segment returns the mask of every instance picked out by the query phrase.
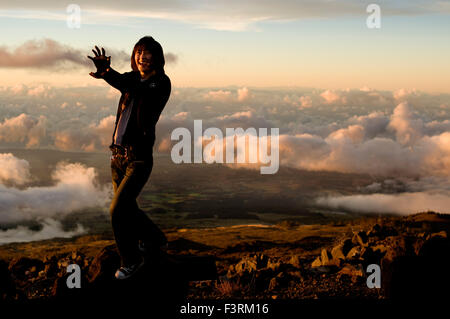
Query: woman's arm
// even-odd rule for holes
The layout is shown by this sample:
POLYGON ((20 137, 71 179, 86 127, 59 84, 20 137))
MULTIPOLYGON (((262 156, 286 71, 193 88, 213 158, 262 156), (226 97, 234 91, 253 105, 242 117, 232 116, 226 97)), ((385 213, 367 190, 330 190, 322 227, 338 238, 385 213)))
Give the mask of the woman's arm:
POLYGON ((126 72, 122 74, 109 67, 109 68, 100 74, 99 73, 100 78, 103 78, 108 84, 122 92, 129 91, 136 85, 137 81, 136 75, 139 75, 135 72, 126 72))
POLYGON ((93 49, 94 57, 88 56, 88 58, 92 60, 97 69, 96 73, 92 72, 88 73, 93 77, 98 79, 102 78, 109 84, 123 93, 123 92, 128 90, 134 86, 136 82, 136 72, 127 72, 122 74, 112 69, 110 65, 111 57, 106 55, 104 48, 99 49, 96 45, 94 51, 93 49))

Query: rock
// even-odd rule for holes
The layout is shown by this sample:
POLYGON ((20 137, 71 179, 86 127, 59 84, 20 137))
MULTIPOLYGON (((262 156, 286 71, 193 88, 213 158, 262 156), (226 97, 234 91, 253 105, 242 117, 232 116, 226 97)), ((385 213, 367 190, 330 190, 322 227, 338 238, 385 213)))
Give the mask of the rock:
POLYGON ((450 239, 443 236, 439 233, 439 234, 432 237, 428 240, 423 243, 422 247, 420 247, 417 255, 425 257, 438 258, 444 260, 450 260, 450 239))
POLYGON ((367 236, 370 237, 378 236, 381 230, 381 226, 379 224, 375 224, 367 233, 367 236))
POLYGON ((257 270, 257 261, 251 258, 245 257, 234 266, 234 269, 236 273, 241 274, 245 272, 250 273, 251 273, 257 270))
POLYGON ((293 255, 290 259, 288 263, 295 267, 296 268, 301 268, 301 260, 299 256, 297 255, 293 255))
POLYGON ((364 270, 362 265, 361 264, 355 265, 346 264, 338 273, 338 277, 341 277, 342 275, 346 275, 351 277, 353 282, 354 282, 360 277, 364 277, 364 270))
POLYGON ((324 265, 325 266, 330 264, 330 261, 332 258, 331 254, 329 253, 327 249, 322 249, 321 254, 321 259, 322 265, 324 265))
POLYGON ((313 262, 311 266, 312 268, 313 266, 313 268, 322 266, 321 258, 319 257, 317 257, 313 262))
POLYGON ((290 275, 288 276, 290 276, 294 279, 298 281, 298 280, 302 281, 303 279, 303 277, 300 271, 291 271, 287 273, 290 275))
POLYGON ((321 254, 321 256, 316 258, 313 262, 311 266, 313 268, 319 267, 322 266, 339 266, 340 264, 340 260, 338 259, 333 259, 331 255, 328 251, 327 249, 322 249, 321 254))
POLYGON ((361 253, 361 247, 357 246, 355 246, 349 251, 346 257, 346 259, 356 259, 360 257, 361 253))
POLYGON ((88 272, 88 278, 89 282, 97 285, 106 282, 110 282, 113 280, 115 272, 119 268, 120 264, 120 258, 115 244, 113 244, 103 248, 101 252, 95 257, 90 266, 88 272))
POLYGON ((376 237, 377 240, 381 240, 389 236, 397 236, 398 234, 397 230, 395 228, 386 226, 380 226, 379 224, 375 224, 367 233, 367 237, 371 238, 376 237))
POLYGON ((267 268, 271 269, 271 270, 275 271, 279 269, 281 265, 281 262, 280 261, 276 261, 272 258, 270 258, 267 263, 267 268))
POLYGON ((56 276, 58 272, 58 268, 56 262, 56 261, 54 262, 45 264, 45 266, 43 272, 44 272, 46 277, 49 278, 56 276))
POLYGON ((16 291, 16 287, 14 282, 11 277, 7 262, 0 260, 0 302, 5 299, 9 299, 14 295, 16 291))
POLYGON ((336 266, 317 266, 319 267, 311 268, 311 271, 314 273, 324 274, 327 273, 334 272, 338 269, 337 268, 336 266))
POLYGON ((344 260, 347 257, 345 257, 348 253, 352 247, 352 242, 350 239, 346 239, 346 240, 336 246, 332 248, 331 252, 332 258, 337 260, 340 259, 344 260))
POLYGON ((362 247, 367 246, 368 240, 366 233, 364 231, 360 231, 354 235, 352 239, 352 243, 356 245, 360 245, 362 247))
POLYGON ((63 269, 67 269, 67 266, 72 263, 71 262, 67 257, 65 258, 61 258, 63 259, 58 260, 57 264, 58 268, 63 269))
POLYGON ((380 265, 381 261, 381 259, 385 254, 385 252, 375 251, 370 247, 366 247, 362 249, 361 253, 361 257, 363 261, 363 265, 366 266, 370 264, 375 264, 380 265))
POLYGON ((387 253, 386 252, 388 249, 389 248, 385 246, 387 245, 382 244, 379 244, 375 245, 371 247, 374 252, 377 252, 381 254, 387 253))
POLYGON ((270 281, 274 274, 274 271, 270 268, 266 268, 256 272, 255 277, 255 288, 257 293, 266 290, 270 282, 270 281))
POLYGON ((388 250, 381 261, 382 277, 382 286, 384 293, 387 298, 400 299, 438 299, 443 298, 442 291, 446 291, 450 285, 450 275, 448 271, 450 267, 450 241, 441 234, 433 237, 428 236, 429 239, 424 241, 423 238, 414 238, 415 242, 412 242, 413 238, 406 236, 396 236, 396 238, 389 238, 390 245, 388 250))
POLYGON ((29 258, 27 257, 19 257, 21 258, 16 258, 11 261, 9 265, 9 271, 17 278, 21 280, 23 280, 27 277, 25 273, 34 267, 35 267, 35 272, 38 268, 40 270, 42 269, 44 264, 41 260, 29 258))
POLYGON ((285 272, 280 272, 277 276, 271 279, 269 285, 268 289, 270 290, 274 290, 279 288, 283 288, 287 286, 289 282, 289 279, 285 272))
POLYGON ((250 273, 254 272, 255 271, 266 267, 268 263, 268 257, 265 255, 261 254, 257 254, 252 256, 242 258, 241 261, 234 266, 234 269, 236 273, 241 274, 245 272, 250 273))
POLYGON ((447 239, 445 238, 449 238, 447 236, 447 232, 443 230, 443 231, 436 233, 434 233, 430 234, 430 238, 428 239, 432 239, 438 237, 447 239))

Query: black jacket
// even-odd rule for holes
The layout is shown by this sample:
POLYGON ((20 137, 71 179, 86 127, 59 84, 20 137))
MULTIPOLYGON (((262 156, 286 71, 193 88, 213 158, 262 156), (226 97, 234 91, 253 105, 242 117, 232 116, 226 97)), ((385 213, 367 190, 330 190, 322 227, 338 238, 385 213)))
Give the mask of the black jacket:
POLYGON ((155 126, 169 98, 171 90, 171 83, 169 77, 163 72, 159 72, 142 82, 139 72, 134 71, 121 74, 112 69, 102 75, 105 81, 122 93, 119 102, 115 124, 116 129, 122 108, 122 102, 127 106, 134 98, 134 105, 123 138, 123 145, 131 148, 136 158, 141 159, 145 159, 152 155, 153 146, 155 141, 155 126))

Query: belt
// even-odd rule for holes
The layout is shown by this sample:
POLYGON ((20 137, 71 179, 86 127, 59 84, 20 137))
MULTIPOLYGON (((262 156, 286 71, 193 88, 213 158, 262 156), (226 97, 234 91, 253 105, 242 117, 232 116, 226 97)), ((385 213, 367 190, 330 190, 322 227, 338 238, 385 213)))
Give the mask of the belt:
POLYGON ((134 155, 129 146, 125 146, 117 145, 114 144, 109 147, 112 152, 111 160, 113 158, 121 158, 130 160, 134 160, 136 158, 132 155, 134 155))
POLYGON ((113 144, 112 143, 109 147, 112 152, 111 160, 113 158, 121 158, 126 159, 130 161, 141 160, 147 161, 148 159, 152 160, 152 157, 150 153, 150 156, 139 155, 136 151, 135 147, 127 145, 125 146, 113 144))

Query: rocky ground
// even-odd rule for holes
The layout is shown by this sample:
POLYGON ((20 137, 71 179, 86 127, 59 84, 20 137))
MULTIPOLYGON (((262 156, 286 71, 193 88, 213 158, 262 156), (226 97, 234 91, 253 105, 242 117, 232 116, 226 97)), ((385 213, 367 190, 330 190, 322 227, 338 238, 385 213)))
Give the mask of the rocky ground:
MULTIPOLYGON (((443 297, 437 288, 449 287, 450 245, 450 216, 428 212, 404 217, 367 218, 328 225, 301 225, 294 222, 285 222, 271 226, 254 225, 198 229, 165 229, 169 242, 169 255, 174 256, 163 265, 153 265, 144 269, 137 281, 118 288, 112 276, 120 261, 110 234, 99 234, 67 239, 56 239, 37 242, 11 244, 0 246, 0 300, 14 302, 31 300, 49 301, 73 294, 73 289, 69 291, 66 285, 68 264, 76 264, 80 266, 82 277, 82 289, 77 290, 78 295, 95 295, 99 292, 123 292, 149 282, 155 285, 155 280, 172 296, 175 290, 180 298, 197 299, 222 299, 226 298, 247 299, 381 299, 414 296, 443 297), (367 267, 370 263, 381 266, 381 289, 371 289, 367 287, 367 267)), ((163 296, 162 290, 158 290, 158 295, 163 296)))

